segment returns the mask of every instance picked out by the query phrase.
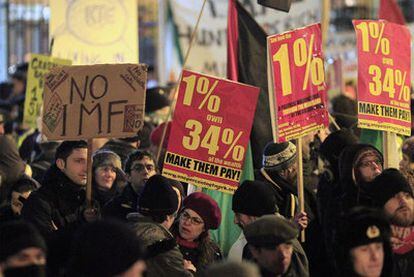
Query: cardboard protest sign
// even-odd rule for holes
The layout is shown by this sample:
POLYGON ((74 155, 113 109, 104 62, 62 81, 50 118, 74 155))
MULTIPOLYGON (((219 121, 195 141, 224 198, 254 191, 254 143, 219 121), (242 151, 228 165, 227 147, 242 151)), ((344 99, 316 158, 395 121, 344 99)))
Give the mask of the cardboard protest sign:
POLYGON ((130 64, 106 65, 59 67, 52 68, 49 73, 45 75, 45 90, 43 112, 43 127, 42 131, 48 139, 61 139, 65 140, 110 137, 128 137, 133 136, 143 127, 147 69, 146 65, 130 64))
POLYGON ((323 56, 321 46, 321 33, 320 24, 314 24, 306 27, 276 35, 269 36, 267 40, 268 50, 268 65, 269 87, 270 110, 271 110, 273 132, 275 141, 281 142, 299 138, 313 131, 327 127, 329 123, 327 108, 327 102, 324 67, 323 56))
POLYGON ((51 40, 53 40, 52 55, 58 57, 72 60, 74 65, 100 64, 107 63, 138 63, 138 15, 137 0, 131 0, 114 1, 108 0, 82 0, 72 1, 50 0, 50 17, 49 32, 51 40))
POLYGON ((198 186, 230 193, 238 188, 253 120, 256 105, 259 92, 259 88, 190 71, 184 70, 180 84, 178 98, 171 128, 162 174, 170 178, 190 183, 198 186))
POLYGON ((40 116, 41 108, 43 101, 44 75, 53 67, 61 65, 71 65, 71 61, 38 54, 31 54, 31 59, 29 63, 27 79, 26 94, 24 106, 24 114, 23 123, 25 128, 37 128, 37 120, 40 116))
POLYGON ((404 135, 409 136, 411 132, 410 91, 411 76, 410 78, 411 66, 411 38, 409 30, 405 26, 381 20, 354 20, 353 22, 357 37, 358 59, 358 127, 377 130, 390 131, 404 135))

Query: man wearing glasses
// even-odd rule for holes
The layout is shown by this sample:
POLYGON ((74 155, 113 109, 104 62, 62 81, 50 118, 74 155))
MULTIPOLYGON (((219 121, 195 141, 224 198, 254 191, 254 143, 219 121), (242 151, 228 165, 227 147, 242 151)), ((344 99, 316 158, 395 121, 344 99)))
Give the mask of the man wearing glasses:
POLYGON ((150 152, 138 150, 133 152, 128 156, 124 170, 126 174, 127 184, 126 186, 120 195, 116 196, 106 204, 103 210, 103 217, 113 217, 121 220, 125 220, 128 213, 136 212, 138 200, 146 183, 149 178, 157 173, 157 170, 153 156, 150 152))

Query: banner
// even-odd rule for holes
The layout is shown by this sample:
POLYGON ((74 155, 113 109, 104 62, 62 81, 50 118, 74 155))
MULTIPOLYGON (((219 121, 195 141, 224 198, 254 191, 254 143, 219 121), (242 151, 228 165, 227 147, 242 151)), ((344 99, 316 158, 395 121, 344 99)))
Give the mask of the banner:
MULTIPOLYGON (((226 41, 226 29, 228 10, 228 0, 216 0, 212 1, 207 1, 193 45, 185 68, 204 73, 222 77, 226 77, 226 50, 227 46, 226 41)), ((243 6, 255 19, 263 28, 268 34, 280 33, 287 30, 307 25, 320 20, 320 0, 302 0, 293 2, 289 13, 282 12, 259 5, 256 0, 245 0, 239 1, 243 6)), ((180 47, 184 57, 189 46, 190 38, 202 6, 202 0, 169 0, 172 10, 173 19, 175 24, 180 47)), ((166 69, 166 76, 168 76, 170 68, 174 66, 169 59, 166 69)), ((171 57, 171 53, 166 53, 165 57, 171 57)), ((179 70, 177 70, 175 75, 179 76, 179 70)), ((166 47, 163 51, 169 51, 166 47)))
POLYGON ((411 38, 409 30, 404 26, 382 20, 354 20, 353 22, 357 37, 358 59, 358 127, 363 128, 386 131, 391 131, 403 135, 409 136, 411 132, 410 94, 411 70, 411 38))
POLYGON ((31 54, 31 59, 29 63, 27 80, 26 93, 24 107, 24 114, 23 123, 25 128, 37 128, 37 120, 41 115, 41 108, 43 101, 44 75, 53 67, 61 65, 71 65, 71 61, 38 54, 31 54))
POLYGON ((314 24, 303 28, 277 35, 269 36, 267 40, 268 48, 268 73, 270 85, 269 86, 269 101, 271 112, 273 132, 275 141, 280 142, 286 141, 298 138, 303 136, 310 132, 327 127, 329 123, 327 108, 327 102, 323 56, 321 46, 321 33, 320 24, 314 24))
POLYGON ((50 40, 53 42, 52 47, 52 55, 58 57, 72 60, 74 65, 112 63, 138 63, 138 29, 137 0, 131 0, 116 1, 106 0, 80 0, 72 1, 50 0, 50 23, 49 28, 50 40))
POLYGON ((255 87, 190 71, 184 70, 182 79, 179 88, 179 93, 170 133, 162 174, 170 178, 207 188, 229 193, 234 192, 238 187, 249 140, 259 89, 255 87))
POLYGON ((43 112, 43 126, 42 131, 48 139, 69 140, 110 137, 111 138, 118 138, 134 136, 143 127, 147 69, 146 65, 128 64, 107 65, 59 67, 52 68, 49 73, 45 75, 45 90, 43 112))

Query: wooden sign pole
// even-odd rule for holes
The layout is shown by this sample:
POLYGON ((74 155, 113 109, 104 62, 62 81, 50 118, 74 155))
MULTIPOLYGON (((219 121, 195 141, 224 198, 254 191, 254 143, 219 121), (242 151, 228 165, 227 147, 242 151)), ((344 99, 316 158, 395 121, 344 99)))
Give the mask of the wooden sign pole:
POLYGON ((92 178, 93 174, 92 169, 92 163, 93 143, 93 139, 88 139, 87 142, 88 146, 87 157, 87 175, 86 194, 86 198, 88 205, 88 207, 92 208, 92 178))
MULTIPOLYGON (((302 138, 298 138, 296 141, 297 153, 297 188, 299 204, 299 209, 300 213, 305 211, 304 192, 303 171, 302 147, 302 138)), ((305 242, 305 232, 303 229, 301 232, 301 242, 305 242)))

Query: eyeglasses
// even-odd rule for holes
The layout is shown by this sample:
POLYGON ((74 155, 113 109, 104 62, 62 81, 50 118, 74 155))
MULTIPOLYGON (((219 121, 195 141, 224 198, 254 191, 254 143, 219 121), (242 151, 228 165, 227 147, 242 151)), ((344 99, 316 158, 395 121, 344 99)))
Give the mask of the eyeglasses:
POLYGON ((363 167, 369 167, 374 165, 374 164, 378 166, 378 167, 382 167, 382 165, 381 160, 377 159, 373 160, 371 160, 360 162, 360 166, 363 167))
POLYGON ((190 223, 194 225, 199 225, 205 223, 202 220, 196 217, 191 217, 187 212, 183 212, 180 216, 180 219, 184 220, 182 221, 190 220, 190 223))
POLYGON ((154 171, 155 169, 155 165, 149 164, 136 164, 130 169, 138 172, 144 171, 143 170, 145 169, 150 172, 150 171, 154 171))

